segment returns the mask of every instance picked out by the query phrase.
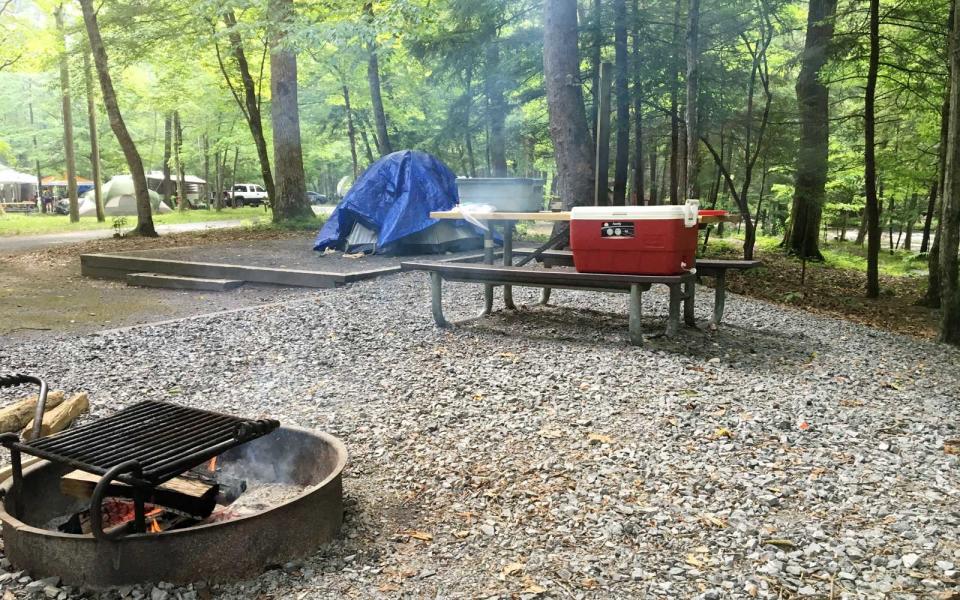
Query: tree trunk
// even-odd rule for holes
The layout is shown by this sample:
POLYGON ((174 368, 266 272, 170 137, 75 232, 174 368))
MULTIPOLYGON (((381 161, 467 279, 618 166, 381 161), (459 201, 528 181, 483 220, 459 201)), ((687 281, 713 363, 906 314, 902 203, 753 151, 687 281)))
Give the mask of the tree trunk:
POLYGON ((180 212, 185 212, 189 209, 186 197, 186 189, 185 182, 184 167, 181 156, 182 148, 182 134, 183 132, 178 109, 173 112, 173 154, 174 166, 176 177, 177 203, 177 207, 180 212))
POLYGON ((356 145, 356 133, 353 118, 348 87, 344 84, 342 87, 342 93, 345 105, 346 119, 347 117, 348 139, 349 139, 354 181, 359 175, 358 158, 356 145))
POLYGON ((368 125, 361 120, 359 130, 362 140, 364 144, 365 153, 367 160, 367 165, 372 164, 375 160, 372 150, 372 147, 370 143, 368 138, 366 126, 368 125))
POLYGON ((798 150, 792 216, 792 225, 788 248, 790 252, 802 258, 823 260, 819 248, 819 231, 828 170, 829 114, 829 90, 820 77, 820 71, 826 62, 834 31, 834 18, 838 0, 810 0, 805 45, 801 59, 801 68, 796 87, 800 119, 800 145, 798 150))
POLYGON ((103 100, 113 131, 122 150, 134 184, 138 217, 136 232, 142 236, 156 237, 157 235, 153 222, 150 200, 142 160, 133 140, 128 131, 121 115, 109 70, 108 59, 101 36, 92 0, 79 0, 83 12, 84 20, 100 83, 103 100))
POLYGON ((649 159, 650 169, 649 173, 650 181, 650 186, 649 205, 654 206, 658 204, 657 165, 657 150, 655 140, 649 153, 649 159))
POLYGON ((632 42, 634 111, 635 133, 634 146, 634 173, 635 181, 634 186, 635 196, 632 204, 645 205, 645 188, 644 161, 642 95, 640 52, 641 43, 640 36, 640 25, 639 0, 633 0, 632 10, 633 22, 633 38, 632 42))
POLYGON ((477 177, 476 161, 474 151, 472 139, 471 120, 471 116, 473 101, 473 63, 471 61, 466 70, 465 77, 465 86, 466 84, 464 114, 463 118, 465 147, 468 163, 468 173, 470 177, 477 177))
POLYGON ((904 237, 903 250, 912 251, 912 239, 914 226, 916 206, 918 202, 918 194, 913 193, 910 198, 907 208, 905 220, 901 232, 905 234, 904 237))
POLYGON ((893 256, 895 247, 893 235, 895 222, 895 216, 894 212, 895 208, 895 196, 891 195, 890 199, 887 223, 888 229, 888 239, 889 253, 893 256))
MULTIPOLYGON (((368 45, 368 81, 376 129, 376 139, 379 155, 383 156, 393 152, 387 129, 387 121, 382 100, 380 76, 376 39, 376 34, 372 32, 368 45)), ((363 12, 372 28, 374 15, 372 2, 366 2, 363 7, 363 12)))
MULTIPOLYGON (((940 140, 938 154, 939 165, 937 182, 939 201, 934 211, 937 221, 936 231, 931 244, 928 256, 928 285, 924 304, 932 308, 939 308, 941 304, 940 246, 942 230, 942 212, 945 189, 945 176, 947 156, 950 106, 950 86, 948 82, 941 111, 941 117, 940 140)), ((951 9, 950 22, 950 27, 952 30, 953 18, 953 13, 951 9)))
POLYGON ((680 24, 682 0, 675 0, 672 42, 671 47, 670 100, 671 128, 670 167, 670 186, 669 195, 671 205, 679 205, 679 173, 681 157, 680 146, 678 103, 679 87, 680 24))
MULTIPOLYGON (((40 201, 40 209, 41 213, 46 213, 47 208, 42 199, 42 175, 40 161, 40 157, 34 120, 33 104, 31 100, 28 104, 30 128, 32 132, 32 142, 34 155, 36 182, 36 192, 40 201)), ((32 92, 32 83, 30 87, 32 92)))
POLYGON ((224 175, 221 160, 221 151, 217 150, 214 154, 215 181, 214 186, 214 196, 213 203, 214 209, 218 212, 222 210, 223 206, 222 198, 223 194, 224 175))
POLYGON ((236 96, 237 101, 241 106, 256 147, 265 189, 271 201, 275 198, 275 186, 270 164, 268 149, 264 133, 258 92, 257 87, 251 74, 243 46, 242 39, 237 29, 237 23, 233 10, 224 11, 224 20, 229 29, 228 38, 230 42, 232 53, 240 74, 243 90, 243 100, 236 96))
POLYGON ((939 255, 941 274, 941 315, 940 340, 955 346, 960 346, 960 272, 958 268, 958 252, 960 248, 960 3, 954 2, 952 23, 950 35, 950 103, 948 121, 946 164, 942 200, 941 226, 939 255))
POLYGON ((932 226, 932 220, 937 206, 938 190, 938 183, 936 179, 931 183, 928 199, 928 203, 925 216, 920 249, 920 254, 925 254, 928 252, 932 226))
POLYGON ((591 14, 591 28, 592 38, 590 58, 590 73, 592 89, 592 103, 589 126, 594 146, 597 138, 597 130, 600 101, 600 67, 602 54, 603 40, 601 21, 602 11, 601 0, 593 0, 593 6, 591 14))
POLYGON ((162 187, 163 191, 163 200, 168 206, 171 204, 170 199, 172 186, 171 183, 171 171, 173 127, 173 113, 169 112, 165 114, 164 153, 162 169, 163 177, 162 187))
POLYGON ((879 0, 870 0, 869 31, 870 45, 864 109, 865 113, 864 131, 865 149, 864 163, 865 167, 866 202, 868 239, 867 244, 867 283, 866 294, 868 298, 879 298, 879 269, 880 231, 875 150, 875 99, 879 60, 879 0))
POLYGON ((485 55, 485 94, 487 98, 487 118, 490 132, 489 143, 490 158, 493 177, 506 177, 508 173, 506 159, 505 124, 507 110, 503 94, 503 87, 500 63, 500 53, 496 29, 488 33, 488 44, 485 55))
POLYGON ((699 78, 699 24, 700 0, 689 0, 688 9, 686 57, 687 61, 686 88, 686 124, 687 140, 686 147, 687 155, 685 183, 684 192, 687 198, 699 198, 699 133, 698 110, 699 78))
POLYGON ((209 192, 210 168, 209 139, 207 133, 203 133, 202 139, 204 162, 204 180, 205 182, 202 187, 204 200, 209 210, 209 192))
POLYGON ((90 152, 91 174, 94 184, 94 194, 97 222, 105 222, 105 218, 102 194, 102 183, 101 166, 95 102, 95 93, 93 85, 92 69, 89 52, 85 51, 83 55, 85 89, 87 98, 88 123, 90 142, 90 152))
POLYGON ((630 103, 628 83, 627 26, 627 19, 626 0, 614 0, 615 26, 615 80, 617 116, 617 133, 613 198, 613 205, 625 205, 629 163, 630 103))
POLYGON ((271 43, 271 107, 273 131, 274 162, 276 173, 276 195, 272 197, 273 219, 275 223, 299 219, 309 219, 314 216, 306 195, 298 102, 297 57, 293 47, 286 42, 287 31, 295 17, 293 0, 269 0, 269 9, 274 21, 274 30, 271 43))
POLYGON ((63 13, 63 7, 61 3, 55 10, 55 19, 58 32, 58 40, 62 45, 59 51, 59 63, 64 143, 64 151, 66 166, 67 183, 69 202, 69 216, 70 222, 79 222, 79 206, 77 188, 76 164, 74 142, 69 65, 67 54, 67 40, 64 26, 63 13))
POLYGON ((560 194, 564 209, 591 204, 594 182, 590 136, 586 120, 581 87, 570 83, 579 80, 579 59, 577 39, 577 0, 546 0, 544 7, 544 70, 550 134, 555 150, 560 194))

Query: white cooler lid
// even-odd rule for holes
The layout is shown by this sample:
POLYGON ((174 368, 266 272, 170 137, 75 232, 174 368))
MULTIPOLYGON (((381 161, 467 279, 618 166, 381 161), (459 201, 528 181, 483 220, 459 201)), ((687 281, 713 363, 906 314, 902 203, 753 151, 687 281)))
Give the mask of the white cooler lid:
POLYGON ((658 220, 681 219, 693 224, 697 219, 699 203, 695 201, 690 201, 684 205, 638 206, 601 206, 572 207, 571 212, 571 220, 658 220))

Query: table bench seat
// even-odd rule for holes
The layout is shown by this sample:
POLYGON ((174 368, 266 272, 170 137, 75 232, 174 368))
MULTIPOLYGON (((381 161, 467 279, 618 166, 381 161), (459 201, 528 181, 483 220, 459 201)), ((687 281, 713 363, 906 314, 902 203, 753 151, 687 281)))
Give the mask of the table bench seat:
MULTIPOLYGON (((717 328, 722 320, 725 304, 726 280, 727 271, 734 270, 739 271, 748 270, 762 266, 762 262, 758 260, 741 260, 705 259, 697 258, 696 263, 696 277, 714 277, 714 309, 710 323, 712 327, 717 328)), ((572 267, 574 264, 572 251, 566 250, 545 250, 536 259, 548 267, 572 267)), ((520 249, 514 249, 513 254, 525 256, 532 254, 534 250, 520 249)), ((545 304, 549 301, 550 289, 545 287, 541 303, 545 304)))
MULTIPOLYGON (((670 290, 669 311, 666 333, 670 337, 679 330, 680 307, 683 302, 685 314, 691 315, 694 298, 694 274, 663 276, 580 273, 572 270, 536 269, 522 267, 469 264, 440 261, 401 262, 402 271, 428 271, 431 277, 431 297, 433 318, 439 327, 450 326, 442 311, 442 284, 443 280, 491 285, 548 288, 558 288, 610 292, 630 293, 629 329, 631 344, 642 345, 641 316, 641 294, 655 284, 667 285, 670 290)), ((490 314, 489 304, 480 316, 490 314)))

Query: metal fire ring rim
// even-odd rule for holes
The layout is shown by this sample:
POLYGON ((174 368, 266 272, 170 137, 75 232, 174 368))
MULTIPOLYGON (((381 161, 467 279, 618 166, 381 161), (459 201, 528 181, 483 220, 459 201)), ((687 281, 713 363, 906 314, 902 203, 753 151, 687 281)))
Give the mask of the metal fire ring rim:
MULTIPOLYGON (((348 461, 348 454, 345 444, 338 438, 328 432, 289 425, 283 425, 275 431, 288 430, 319 437, 336 451, 337 461, 333 470, 322 480, 315 484, 305 487, 303 491, 295 496, 268 509, 228 520, 155 533, 142 533, 127 535, 115 541, 121 543, 128 540, 168 538, 178 535, 186 535, 195 532, 258 518, 279 508, 297 502, 327 485, 336 478, 340 477, 348 461)), ((93 534, 70 534, 32 526, 11 515, 4 507, 4 503, 0 501, 0 521, 7 523, 18 531, 55 538, 74 540, 78 539, 95 540, 93 534)), ((34 471, 47 467, 52 461, 41 459, 23 470, 24 478, 34 471)), ((0 483, 0 495, 8 493, 12 484, 12 478, 0 483)))

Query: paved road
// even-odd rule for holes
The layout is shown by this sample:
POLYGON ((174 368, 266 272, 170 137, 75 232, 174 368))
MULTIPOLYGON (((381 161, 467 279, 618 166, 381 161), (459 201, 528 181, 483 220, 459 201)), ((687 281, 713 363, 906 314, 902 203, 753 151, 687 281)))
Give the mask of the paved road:
MULTIPOLYGON (((45 247, 113 237, 113 229, 102 229, 50 234, 23 236, 0 236, 0 252, 13 252, 30 250, 45 247)), ((200 231, 207 229, 214 229, 238 227, 242 224, 242 220, 224 220, 195 223, 190 223, 166 225, 157 225, 156 230, 161 234, 200 231)))

